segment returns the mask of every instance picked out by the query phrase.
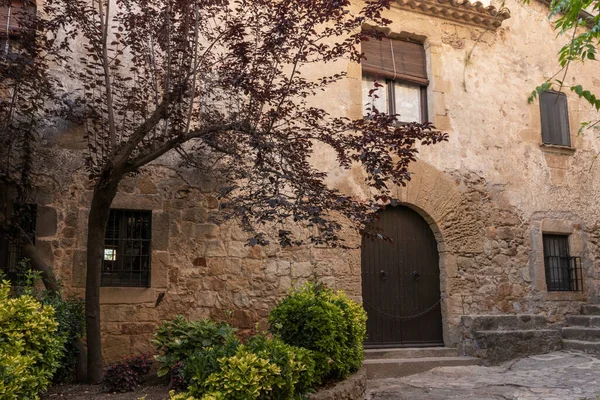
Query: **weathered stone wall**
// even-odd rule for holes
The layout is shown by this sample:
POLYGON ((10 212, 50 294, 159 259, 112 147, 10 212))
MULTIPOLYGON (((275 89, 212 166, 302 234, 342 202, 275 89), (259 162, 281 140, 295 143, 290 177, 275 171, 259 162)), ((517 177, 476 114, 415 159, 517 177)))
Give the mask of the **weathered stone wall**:
MULTIPOLYGON (((572 151, 541 146, 541 126, 538 104, 527 105, 527 93, 558 68, 555 57, 563 39, 556 39, 545 6, 534 2, 528 6, 508 0, 512 16, 495 32, 393 7, 388 16, 393 22, 389 32, 424 40, 431 84, 428 88, 429 115, 437 127, 450 133, 450 141, 422 150, 419 161, 413 166, 414 177, 406 187, 394 189, 398 198, 421 213, 429 223, 439 243, 445 344, 458 343, 460 319, 464 314, 514 313, 544 314, 550 322, 560 321, 566 312, 576 312, 582 302, 600 298, 600 279, 597 255, 600 248, 598 187, 600 163, 594 162, 600 147, 594 134, 576 135, 580 122, 596 117, 591 108, 568 92, 572 151), (571 234, 571 254, 583 257, 584 293, 548 293, 545 288, 541 232, 571 234)), ((207 317, 229 321, 243 330, 251 330, 257 321, 263 323, 270 309, 292 286, 307 279, 315 271, 327 283, 360 299, 360 251, 307 247, 290 250, 246 247, 244 234, 233 224, 219 227, 209 222, 209 217, 218 211, 218 200, 210 194, 214 181, 172 169, 173 159, 161 159, 138 176, 123 181, 113 207, 153 210, 151 288, 103 288, 101 294, 105 360, 110 361, 129 353, 150 352, 149 337, 156 324, 179 313, 191 318, 207 317)), ((38 247, 59 272, 69 293, 84 293, 87 211, 92 193, 81 160, 81 150, 85 148, 80 127, 58 125, 44 137, 45 152, 39 157, 48 175, 38 176, 38 247)), ((314 101, 337 115, 361 117, 361 66, 337 64, 312 70, 320 75, 346 68, 348 78, 314 101)), ((327 147, 317 147, 314 164, 330 173, 330 183, 348 194, 363 197, 368 193, 360 169, 340 170, 327 147)), ((600 79, 591 65, 570 67, 569 82, 575 77, 600 91, 600 79)), ((357 233, 345 232, 349 246, 361 244, 357 233)))
MULTIPOLYGON (((353 265, 347 262, 346 252, 314 247, 284 251, 277 246, 263 247, 246 247, 246 235, 234 224, 219 226, 209 222, 211 215, 218 212, 219 200, 200 189, 202 183, 188 180, 167 167, 155 165, 142 175, 124 180, 113 204, 113 208, 152 210, 152 229, 151 288, 101 288, 101 318, 104 335, 104 354, 107 361, 117 359, 127 354, 152 351, 149 341, 152 332, 158 323, 180 314, 193 319, 208 318, 230 322, 243 332, 254 329, 256 322, 262 322, 262 328, 270 310, 292 287, 305 281, 315 273, 328 285, 342 288, 355 298, 360 298, 360 264, 353 265)), ((72 174, 72 181, 65 189, 41 186, 38 196, 39 207, 37 243, 47 260, 53 263, 70 293, 83 296, 85 283, 85 257, 87 212, 91 194, 83 169, 72 174)))

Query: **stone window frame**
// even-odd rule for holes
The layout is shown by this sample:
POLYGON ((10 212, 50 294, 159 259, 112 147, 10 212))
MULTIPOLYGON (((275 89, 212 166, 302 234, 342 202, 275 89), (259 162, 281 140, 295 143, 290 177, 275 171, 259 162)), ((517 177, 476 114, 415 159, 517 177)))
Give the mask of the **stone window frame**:
POLYGON ((152 210, 139 210, 123 209, 111 207, 109 221, 108 219, 107 234, 110 225, 116 232, 115 236, 108 238, 105 233, 104 253, 103 256, 101 283, 101 287, 151 287, 152 277, 151 273, 152 267, 152 234, 153 230, 152 223, 152 210), (132 255, 123 254, 125 250, 132 242, 139 244, 141 253, 144 246, 142 243, 146 242, 149 252, 145 254, 138 254, 137 257, 140 261, 140 268, 144 261, 148 261, 147 276, 145 280, 140 277, 138 284, 134 284, 130 278, 126 283, 120 275, 117 279, 105 275, 113 275, 106 265, 107 261, 113 261, 113 265, 121 272, 132 274, 131 270, 127 271, 124 260, 132 255), (129 237, 126 233, 130 230, 126 228, 128 219, 133 217, 138 218, 144 221, 146 225, 150 224, 149 230, 147 238, 142 236, 143 229, 139 230, 140 237, 129 237), (114 258, 111 260, 107 259, 106 250, 112 250, 114 258))
POLYGON ((588 288, 587 286, 585 247, 585 233, 581 230, 580 225, 569 219, 548 218, 544 218, 537 221, 532 221, 531 238, 531 249, 530 265, 531 281, 534 292, 539 293, 545 301, 586 301, 588 288), (543 247, 543 234, 549 234, 564 235, 568 236, 569 243, 570 255, 576 257, 580 257, 582 264, 582 273, 583 291, 576 292, 568 291, 548 291, 547 286, 543 247))
MULTIPOLYGON (((362 30, 370 30, 375 29, 380 30, 390 37, 396 39, 403 39, 422 43, 425 51, 427 74, 429 80, 429 84, 426 88, 426 101, 425 110, 429 120, 439 131, 447 131, 451 130, 450 119, 446 108, 445 93, 449 88, 449 83, 444 79, 442 57, 442 43, 441 38, 432 36, 431 26, 423 26, 422 30, 412 32, 402 31, 393 31, 389 28, 385 28, 375 27, 365 23, 362 30)), ((350 90, 350 94, 354 100, 352 110, 348 116, 352 118, 361 118, 363 113, 362 94, 362 69, 361 64, 355 63, 349 63, 347 73, 347 78, 355 81, 350 90)))
POLYGON ((152 235, 150 281, 150 287, 100 287, 100 305, 115 305, 149 303, 156 302, 160 294, 166 292, 169 260, 169 233, 170 219, 168 213, 163 210, 163 202, 154 200, 154 196, 134 195, 118 192, 110 208, 152 211, 151 230, 152 235))

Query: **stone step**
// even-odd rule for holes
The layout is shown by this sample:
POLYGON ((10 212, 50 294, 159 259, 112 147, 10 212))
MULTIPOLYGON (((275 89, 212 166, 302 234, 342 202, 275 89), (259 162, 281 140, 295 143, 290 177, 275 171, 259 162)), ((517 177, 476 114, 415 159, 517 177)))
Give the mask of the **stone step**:
POLYGON ((596 327, 600 327, 600 316, 590 315, 569 315, 566 318, 567 324, 570 326, 596 327))
POLYGON ((590 327, 566 327, 562 329, 562 335, 564 339, 570 339, 582 341, 588 341, 595 342, 600 341, 600 328, 590 327))
POLYGON ((595 315, 600 316, 600 305, 596 304, 589 304, 587 305, 583 305, 582 308, 582 314, 587 315, 595 315))
POLYGON ((521 314, 517 315, 466 315, 461 317, 462 325, 469 330, 474 331, 512 330, 543 329, 547 327, 547 322, 544 316, 532 314, 521 314))
POLYGON ((454 357, 458 356, 458 351, 456 348, 436 347, 425 347, 423 348, 398 348, 376 349, 364 349, 364 355, 366 360, 381 359, 408 359, 415 358, 438 357, 454 357))
POLYGON ((472 355, 486 359, 492 363, 497 363, 530 355, 545 353, 562 349, 562 340, 561 331, 554 329, 531 329, 529 330, 506 330, 476 331, 474 335, 475 339, 475 351, 472 355))
POLYGON ((600 354, 600 342, 593 342, 577 340, 563 340, 564 349, 569 350, 576 350, 588 353, 596 354, 600 354))
POLYGON ((367 378, 372 379, 393 378, 406 376, 421 373, 432 369, 438 367, 467 366, 472 365, 481 365, 481 360, 475 357, 425 357, 421 358, 405 358, 391 359, 365 360, 364 365, 367 370, 367 378))

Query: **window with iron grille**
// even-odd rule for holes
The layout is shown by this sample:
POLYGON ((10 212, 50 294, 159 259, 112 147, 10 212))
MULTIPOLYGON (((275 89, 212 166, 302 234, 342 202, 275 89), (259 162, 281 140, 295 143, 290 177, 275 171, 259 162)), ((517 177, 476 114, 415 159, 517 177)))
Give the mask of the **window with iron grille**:
POLYGON ((36 14, 36 3, 32 0, 4 0, 0 6, 0 61, 5 60, 14 60, 20 56, 20 50, 19 41, 28 39, 23 37, 26 29, 31 27, 31 24, 35 18, 36 14))
POLYGON ((385 37, 380 40, 372 37, 361 42, 361 49, 364 55, 362 62, 362 75, 363 115, 371 114, 375 108, 381 113, 398 114, 401 123, 416 122, 423 123, 428 120, 427 109, 427 92, 428 80, 426 68, 426 58, 424 46, 420 43, 385 37))
MULTIPOLYGON (((0 268, 7 278, 13 283, 20 284, 22 280, 24 271, 20 266, 21 262, 26 259, 23 252, 23 244, 13 238, 17 235, 13 235, 9 232, 0 232, 0 268)), ((35 244, 37 205, 33 204, 14 205, 14 213, 15 225, 22 229, 25 233, 30 241, 35 244)))
POLYGON ((579 291, 583 290, 582 280, 581 261, 579 257, 574 257, 570 256, 569 247, 569 237, 564 235, 543 234, 543 242, 545 269, 547 288, 548 291, 579 291))
POLYGON ((101 280, 101 286, 108 287, 150 287, 151 241, 151 211, 129 210, 111 209, 105 235, 105 242, 101 280))
POLYGON ((565 146, 571 146, 567 98, 565 94, 552 91, 540 92, 540 106, 542 129, 542 138, 544 144, 549 144, 565 146))

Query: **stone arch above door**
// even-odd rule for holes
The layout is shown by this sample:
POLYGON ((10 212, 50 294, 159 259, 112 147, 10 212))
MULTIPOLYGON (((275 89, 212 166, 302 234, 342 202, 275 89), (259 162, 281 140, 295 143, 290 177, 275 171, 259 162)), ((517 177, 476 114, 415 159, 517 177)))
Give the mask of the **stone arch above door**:
POLYGON ((481 234, 484 229, 484 223, 474 210, 478 208, 470 205, 471 200, 463 193, 461 182, 453 179, 450 175, 437 169, 424 161, 418 160, 411 166, 412 179, 406 182, 406 186, 396 186, 392 192, 393 196, 405 205, 414 209, 418 212, 429 222, 438 242, 440 252, 463 252, 476 253, 481 252, 482 248, 481 234))

